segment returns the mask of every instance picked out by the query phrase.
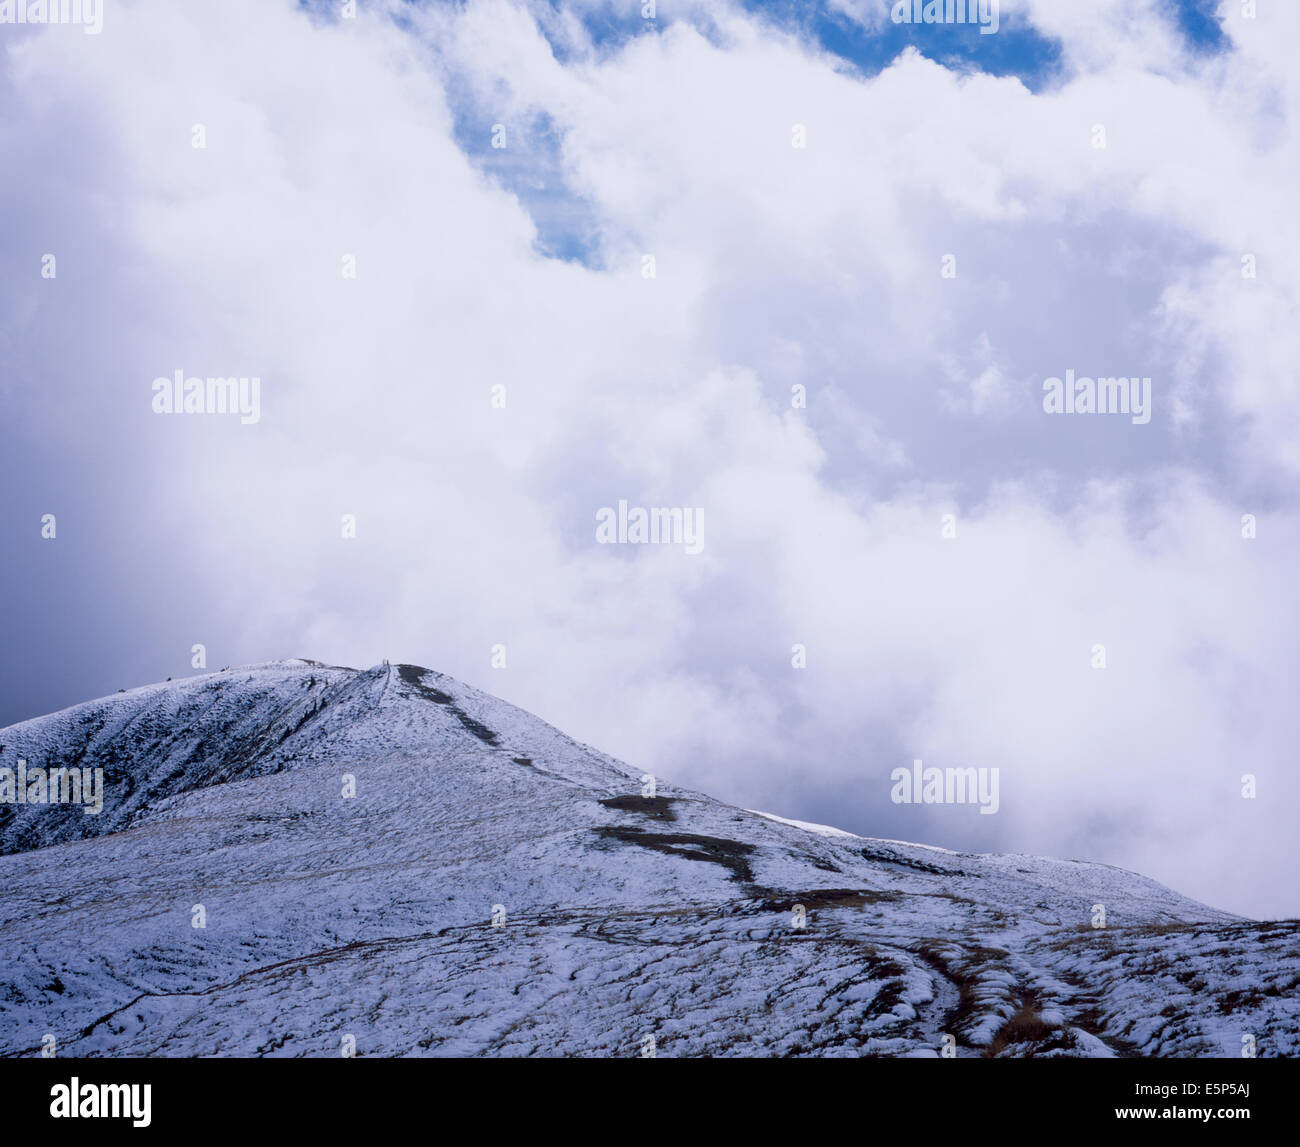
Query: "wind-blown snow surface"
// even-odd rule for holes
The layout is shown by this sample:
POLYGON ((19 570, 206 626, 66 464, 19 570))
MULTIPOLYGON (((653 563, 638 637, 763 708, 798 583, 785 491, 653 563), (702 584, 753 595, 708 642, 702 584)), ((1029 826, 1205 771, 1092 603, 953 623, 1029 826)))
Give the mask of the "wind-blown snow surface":
POLYGON ((0 1055, 35 1055, 49 1032, 63 1055, 338 1055, 347 1035, 360 1055, 639 1055, 649 1034, 659 1055, 936 1055, 950 1032, 960 1054, 1238 1056, 1248 1034, 1262 1056, 1295 1055, 1299 1042, 1300 924, 1243 921, 1192 902, 1145 878, 1101 865, 1018 856, 974 855, 855 836, 743 810, 660 782, 656 799, 644 799, 638 771, 574 741, 530 715, 430 670, 388 664, 362 671, 288 660, 142 688, 0 730, 0 766, 104 768, 106 808, 98 818, 64 806, 0 806, 0 1055), (1105 905, 1107 927, 1092 928, 1093 905, 1105 905), (194 906, 202 904, 207 927, 192 927, 194 906))

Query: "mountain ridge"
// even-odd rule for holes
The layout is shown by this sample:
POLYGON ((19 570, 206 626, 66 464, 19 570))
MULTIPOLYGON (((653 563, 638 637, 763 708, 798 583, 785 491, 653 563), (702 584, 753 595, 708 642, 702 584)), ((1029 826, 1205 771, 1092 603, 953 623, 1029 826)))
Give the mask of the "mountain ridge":
POLYGON ((0 942, 17 956, 0 982, 0 1055, 30 1055, 48 1032, 74 1055, 331 1055, 350 1034, 360 1055, 640 1055, 647 1036, 662 1055, 938 1055, 1001 1055, 1236 1055, 1248 1035, 1263 1055, 1294 1055, 1300 1039, 1294 998, 1300 943, 1296 922, 1251 922, 1198 904, 1144 877, 1099 864, 1002 854, 972 854, 859 836, 734 807, 662 781, 647 799, 637 770, 571 738, 532 715, 431 669, 385 663, 361 671, 297 658, 221 671, 112 695, 0 730, 0 766, 104 768, 105 811, 95 818, 67 806, 0 808, 0 942), (94 874, 86 886, 64 887, 67 868, 94 874), (1106 928, 1091 927, 1095 904, 1106 906, 1106 928))

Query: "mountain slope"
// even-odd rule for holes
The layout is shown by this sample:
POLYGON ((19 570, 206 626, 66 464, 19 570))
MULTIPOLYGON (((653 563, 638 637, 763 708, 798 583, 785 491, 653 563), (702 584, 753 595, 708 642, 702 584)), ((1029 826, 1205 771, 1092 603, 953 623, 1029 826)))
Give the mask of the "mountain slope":
POLYGON ((652 1036, 657 1055, 936 1055, 949 1033, 960 1055, 1240 1055, 1242 1035, 1254 1037, 1260 1056, 1294 1055, 1300 1045, 1298 923, 1255 923, 1210 910, 1132 873, 1100 865, 1018 856, 982 856, 855 836, 746 811, 660 782, 656 798, 643 798, 639 773, 503 702, 419 666, 378 666, 364 672, 290 660, 134 690, 0 730, 0 766, 104 768, 104 812, 92 817, 71 806, 0 806, 0 1055, 33 1055, 51 1033, 62 1055, 336 1055, 350 1036, 359 1055, 639 1055, 652 1036), (1090 927, 1095 903, 1106 905, 1107 928, 1090 927))

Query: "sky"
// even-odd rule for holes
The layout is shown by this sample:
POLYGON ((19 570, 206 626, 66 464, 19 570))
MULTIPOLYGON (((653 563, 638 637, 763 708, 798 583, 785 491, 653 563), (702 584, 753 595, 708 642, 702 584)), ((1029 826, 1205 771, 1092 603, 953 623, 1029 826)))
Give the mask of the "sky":
POLYGON ((437 668, 536 713, 569 734, 661 777, 752 809, 950 848, 1060 855, 1130 867, 1212 905, 1254 916, 1300 916, 1296 574, 1300 551, 1300 258, 1297 220, 1300 6, 1281 0, 1001 0, 997 28, 895 23, 884 0, 664 0, 647 19, 639 0, 469 0, 465 3, 340 2, 104 0, 101 28, 0 24, 0 537, 4 537, 0 725, 156 680, 234 665, 298 656, 363 668, 385 658, 437 668), (916 760, 935 768, 998 768, 1000 808, 893 802, 891 772, 916 760), (601 544, 597 515, 622 503, 698 513, 701 544, 601 544), (1149 417, 1045 410, 1046 380, 1149 378, 1149 417), (160 412, 156 379, 256 377, 258 415, 160 412))

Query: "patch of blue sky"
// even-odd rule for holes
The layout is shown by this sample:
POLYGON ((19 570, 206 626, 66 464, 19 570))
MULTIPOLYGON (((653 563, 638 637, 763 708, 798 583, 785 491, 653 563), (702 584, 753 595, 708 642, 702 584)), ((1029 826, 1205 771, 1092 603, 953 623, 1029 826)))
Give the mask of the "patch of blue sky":
POLYGON ((1216 17, 1217 0, 1166 0, 1171 15, 1189 46, 1199 53, 1212 54, 1227 50, 1231 44, 1229 37, 1225 34, 1216 17))
MULTIPOLYGON (((995 33, 987 31, 994 23, 892 21, 887 13, 881 20, 856 19, 842 9, 824 5, 807 5, 795 0, 744 0, 744 7, 759 18, 800 35, 853 66, 864 76, 873 76, 889 65, 905 48, 912 47, 925 56, 955 70, 982 71, 996 76, 1015 75, 1033 92, 1050 85, 1060 74, 1061 45, 1021 21, 997 20, 995 33)), ((978 5, 969 6, 977 15, 978 5)), ((965 12, 967 4, 956 5, 965 12)))
POLYGON ((501 118, 480 101, 448 91, 455 139, 470 161, 493 183, 515 196, 532 220, 537 232, 535 249, 544 256, 595 268, 601 265, 600 224, 589 204, 569 185, 564 168, 561 134, 550 116, 540 112, 523 121, 509 116, 501 118))

